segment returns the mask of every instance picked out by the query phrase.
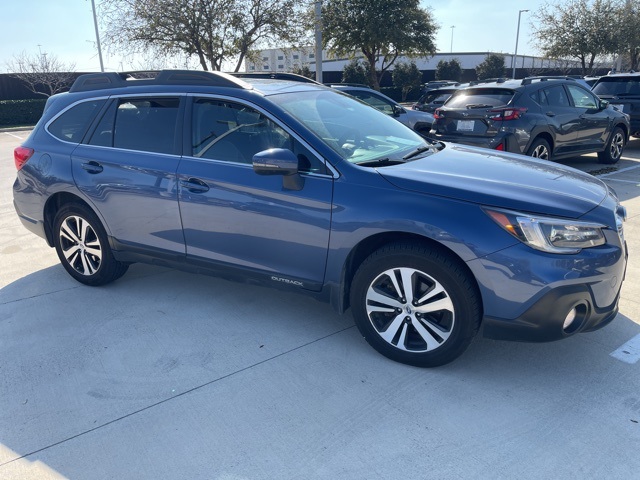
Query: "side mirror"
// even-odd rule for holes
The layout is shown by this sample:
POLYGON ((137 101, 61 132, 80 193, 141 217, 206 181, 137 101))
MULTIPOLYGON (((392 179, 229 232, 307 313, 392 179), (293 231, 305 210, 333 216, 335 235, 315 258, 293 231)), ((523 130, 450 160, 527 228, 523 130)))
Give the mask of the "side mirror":
POLYGON ((394 105, 393 108, 393 116, 396 117, 400 116, 401 114, 405 113, 405 112, 404 108, 399 105, 394 105))
POLYGON ((273 148, 256 153, 252 159, 254 172, 259 175, 283 175, 283 184, 286 189, 295 190, 301 190, 304 184, 304 180, 299 174, 299 164, 298 159, 292 151, 287 149, 273 148))
POLYGON ((605 109, 609 106, 610 102, 606 100, 600 100, 600 102, 599 106, 600 110, 604 110, 605 109))

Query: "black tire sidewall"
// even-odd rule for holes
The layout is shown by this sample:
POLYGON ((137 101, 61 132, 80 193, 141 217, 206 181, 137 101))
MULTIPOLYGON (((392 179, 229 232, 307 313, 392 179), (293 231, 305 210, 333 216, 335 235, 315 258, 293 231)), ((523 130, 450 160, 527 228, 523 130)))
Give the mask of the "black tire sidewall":
POLYGON ((65 269, 73 278, 82 283, 87 285, 96 286, 109 283, 119 277, 125 272, 127 267, 114 259, 108 241, 107 235, 100 221, 93 211, 84 205, 76 204, 70 204, 62 207, 57 213, 54 219, 53 239, 55 248, 61 263, 65 269), (95 274, 91 275, 84 275, 75 270, 69 263, 65 257, 62 248, 60 240, 60 228, 63 222, 71 216, 77 216, 82 218, 89 223, 99 240, 102 253, 100 265, 95 274))
POLYGON ((466 349, 478 330, 480 321, 479 295, 475 282, 471 281, 468 274, 454 261, 449 256, 426 249, 409 246, 397 246, 376 251, 361 266, 354 277, 351 290, 351 308, 356 325, 363 336, 372 347, 385 356, 401 363, 423 367, 439 366, 450 362, 460 356, 466 349), (446 342, 435 350, 417 353, 404 351, 394 347, 381 338, 369 319, 366 309, 366 293, 373 280, 386 270, 402 267, 410 268, 421 271, 430 276, 443 286, 454 305, 455 321, 452 332, 446 342))
POLYGON ((536 157, 534 157, 540 160, 551 160, 551 158, 552 154, 550 145, 545 139, 541 138, 536 138, 532 144, 529 148, 527 154, 528 156, 532 156, 534 150, 539 146, 544 145, 547 150, 549 158, 547 159, 536 157))
MULTIPOLYGON (((600 163, 607 164, 614 164, 618 162, 621 158, 622 154, 617 158, 613 158, 611 155, 611 149, 612 143, 617 134, 622 134, 624 139, 624 131, 619 126, 614 128, 612 132, 608 142, 606 143, 606 147, 604 151, 598 153, 598 159, 600 163)), ((624 146, 623 144, 623 150, 626 145, 626 141, 624 146)))

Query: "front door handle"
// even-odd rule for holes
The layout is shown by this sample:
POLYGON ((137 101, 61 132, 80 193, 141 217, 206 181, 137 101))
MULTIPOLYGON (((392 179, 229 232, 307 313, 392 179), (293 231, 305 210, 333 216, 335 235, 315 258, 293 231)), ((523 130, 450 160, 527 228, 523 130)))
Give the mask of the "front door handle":
POLYGON ((93 161, 89 161, 89 162, 84 163, 81 165, 84 170, 91 174, 97 174, 102 172, 104 167, 97 162, 93 161))
POLYGON ((199 179, 191 177, 187 180, 181 180, 180 185, 187 190, 192 193, 204 193, 209 190, 209 186, 203 181, 199 179))
POLYGON ((556 115, 553 111, 549 111, 545 113, 547 114, 546 115, 550 117, 554 117, 556 115))

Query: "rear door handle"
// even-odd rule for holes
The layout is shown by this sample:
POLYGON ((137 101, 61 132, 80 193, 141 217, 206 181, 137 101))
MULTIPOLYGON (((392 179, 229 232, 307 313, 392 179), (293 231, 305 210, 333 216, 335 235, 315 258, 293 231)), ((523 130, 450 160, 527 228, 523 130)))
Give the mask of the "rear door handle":
POLYGON ((84 170, 91 174, 97 174, 102 172, 104 168, 98 162, 92 161, 88 161, 90 162, 84 163, 81 165, 84 170))
POLYGON ((191 177, 187 180, 181 180, 180 185, 187 190, 192 193, 204 193, 209 190, 209 186, 203 181, 199 179, 191 177))
POLYGON ((553 111, 549 111, 545 113, 547 114, 546 115, 550 117, 554 117, 556 115, 553 111))

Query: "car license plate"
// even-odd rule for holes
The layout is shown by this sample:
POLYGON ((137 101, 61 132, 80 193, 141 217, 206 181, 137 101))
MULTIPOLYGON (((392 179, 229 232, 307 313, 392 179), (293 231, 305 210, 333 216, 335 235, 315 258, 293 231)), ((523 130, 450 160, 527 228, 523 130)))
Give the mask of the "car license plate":
POLYGON ((612 107, 622 112, 624 111, 624 105, 622 104, 611 104, 612 107))
POLYGON ((474 131, 474 127, 475 123, 474 120, 458 120, 457 123, 457 130, 460 131, 465 131, 470 132, 474 131))

